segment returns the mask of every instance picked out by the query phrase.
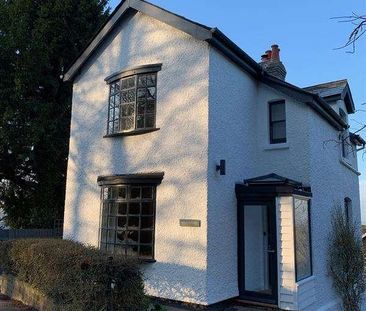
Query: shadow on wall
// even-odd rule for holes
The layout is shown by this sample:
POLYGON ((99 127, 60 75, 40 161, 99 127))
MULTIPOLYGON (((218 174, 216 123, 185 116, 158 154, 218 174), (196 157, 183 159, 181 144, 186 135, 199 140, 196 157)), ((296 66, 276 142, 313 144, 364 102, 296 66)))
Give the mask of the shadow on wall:
MULTIPOLYGON (((205 231, 201 231, 199 239, 191 243, 184 239, 185 231, 178 227, 178 219, 183 215, 189 215, 194 207, 199 209, 204 221, 201 230, 205 230, 205 225, 207 202, 207 140, 208 64, 202 64, 202 57, 209 52, 204 49, 206 43, 197 42, 180 32, 178 36, 166 35, 165 27, 158 27, 154 21, 146 28, 143 23, 135 23, 121 32, 119 26, 83 70, 83 81, 76 81, 78 90, 74 97, 72 123, 68 175, 70 179, 68 200, 69 212, 69 219, 66 225, 67 237, 81 241, 89 240, 85 233, 97 236, 99 221, 100 190, 97 184, 97 176, 102 175, 139 173, 158 171, 165 171, 163 183, 158 187, 158 199, 156 232, 158 239, 155 246, 159 257, 159 262, 145 266, 144 271, 149 270, 149 280, 147 284, 150 293, 157 296, 204 303, 206 258, 205 231), (133 66, 163 62, 163 68, 158 77, 157 126, 161 130, 149 134, 125 137, 103 138, 106 133, 108 109, 108 91, 104 81, 105 77, 116 71, 133 66), (187 40, 192 44, 202 44, 204 53, 198 57, 185 48, 187 40), (159 269, 159 278, 153 273, 159 269), (107 46, 110 52, 106 54, 107 46)), ((191 233, 193 238, 197 232, 191 233)))

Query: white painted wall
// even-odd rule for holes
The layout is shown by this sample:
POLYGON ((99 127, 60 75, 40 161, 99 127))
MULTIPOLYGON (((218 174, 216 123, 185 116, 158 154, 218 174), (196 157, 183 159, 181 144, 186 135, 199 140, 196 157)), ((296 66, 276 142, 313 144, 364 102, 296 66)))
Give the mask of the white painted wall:
POLYGON ((151 295, 197 303, 206 304, 207 255, 207 165, 208 143, 208 83, 209 51, 208 44, 196 40, 184 33, 139 13, 123 21, 79 75, 74 85, 65 215, 64 237, 97 246, 100 208, 100 190, 97 184, 97 176, 102 175, 138 173, 161 171, 166 172, 163 181, 157 189, 155 252, 156 263, 143 266, 146 280, 146 292, 151 295), (104 79, 112 73, 135 66, 162 63, 162 69, 158 74, 157 126, 161 129, 156 132, 137 136, 108 138, 102 138, 106 134, 108 91, 104 79), (201 228, 185 228, 178 226, 181 218, 200 219, 202 224, 201 228))
POLYGON ((74 85, 64 231, 65 237, 96 246, 98 242, 100 191, 96 181, 99 175, 165 171, 165 177, 157 192, 157 208, 155 250, 157 263, 144 265, 147 293, 154 296, 203 304, 209 304, 238 296, 237 261, 237 230, 235 182, 273 172, 311 185, 314 196, 312 203, 312 234, 317 237, 313 244, 313 262, 318 306, 330 304, 335 299, 326 270, 326 239, 330 221, 330 213, 335 202, 342 202, 346 195, 353 200, 355 220, 359 221, 358 176, 341 163, 339 146, 324 146, 324 141, 337 137, 338 133, 306 105, 257 82, 214 49, 171 27, 139 13, 124 21, 103 45, 77 78, 74 85), (103 79, 114 72, 136 66, 163 62, 162 70, 158 75, 157 132, 132 137, 102 138, 106 130, 108 88, 103 79), (286 105, 288 142, 281 146, 269 146, 268 113, 268 100, 285 99, 286 105), (201 228, 179 227, 180 218, 201 219, 201 228), (220 176, 215 169, 220 159, 225 159, 227 164, 227 176, 220 176))

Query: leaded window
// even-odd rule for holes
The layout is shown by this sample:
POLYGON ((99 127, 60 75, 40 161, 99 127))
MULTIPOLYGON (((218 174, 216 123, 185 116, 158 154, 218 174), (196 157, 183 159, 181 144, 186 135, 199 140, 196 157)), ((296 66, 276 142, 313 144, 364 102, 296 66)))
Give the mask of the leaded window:
POLYGON ((101 250, 114 254, 127 255, 150 260, 154 258, 155 221, 156 199, 156 193, 157 185, 161 183, 164 173, 151 173, 149 174, 117 175, 98 178, 98 183, 101 187, 100 243, 101 250))
POLYGON ((142 129, 150 129, 155 127, 156 99, 156 73, 149 73, 128 77, 112 83, 110 87, 108 134, 112 134, 116 133, 142 129))
POLYGON ((153 259, 153 255, 155 219, 155 186, 124 185, 122 186, 109 186, 103 187, 103 205, 100 246, 102 250, 113 253, 153 259))
POLYGON ((130 133, 146 131, 155 129, 156 125, 157 82, 157 73, 161 68, 161 64, 156 65, 141 66, 141 67, 115 74, 107 78, 106 80, 110 87, 108 111, 108 122, 107 135, 111 135, 121 133, 130 133))

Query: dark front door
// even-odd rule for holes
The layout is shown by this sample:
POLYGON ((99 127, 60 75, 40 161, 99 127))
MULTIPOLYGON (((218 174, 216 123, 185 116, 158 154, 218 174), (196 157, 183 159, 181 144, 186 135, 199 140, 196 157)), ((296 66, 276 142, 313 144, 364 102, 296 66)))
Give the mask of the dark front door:
POLYGON ((274 199, 269 200, 259 200, 243 202, 239 209, 239 281, 240 299, 262 302, 273 304, 277 304, 277 263, 276 228, 276 216, 274 199))

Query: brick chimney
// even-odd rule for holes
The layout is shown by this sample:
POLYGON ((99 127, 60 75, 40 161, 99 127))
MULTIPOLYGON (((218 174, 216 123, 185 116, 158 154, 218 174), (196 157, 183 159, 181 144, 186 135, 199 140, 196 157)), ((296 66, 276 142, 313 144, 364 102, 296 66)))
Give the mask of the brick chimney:
POLYGON ((284 81, 287 73, 285 67, 281 61, 280 60, 280 50, 277 44, 271 46, 271 50, 266 51, 265 54, 262 55, 260 64, 263 69, 269 74, 278 78, 284 81))

